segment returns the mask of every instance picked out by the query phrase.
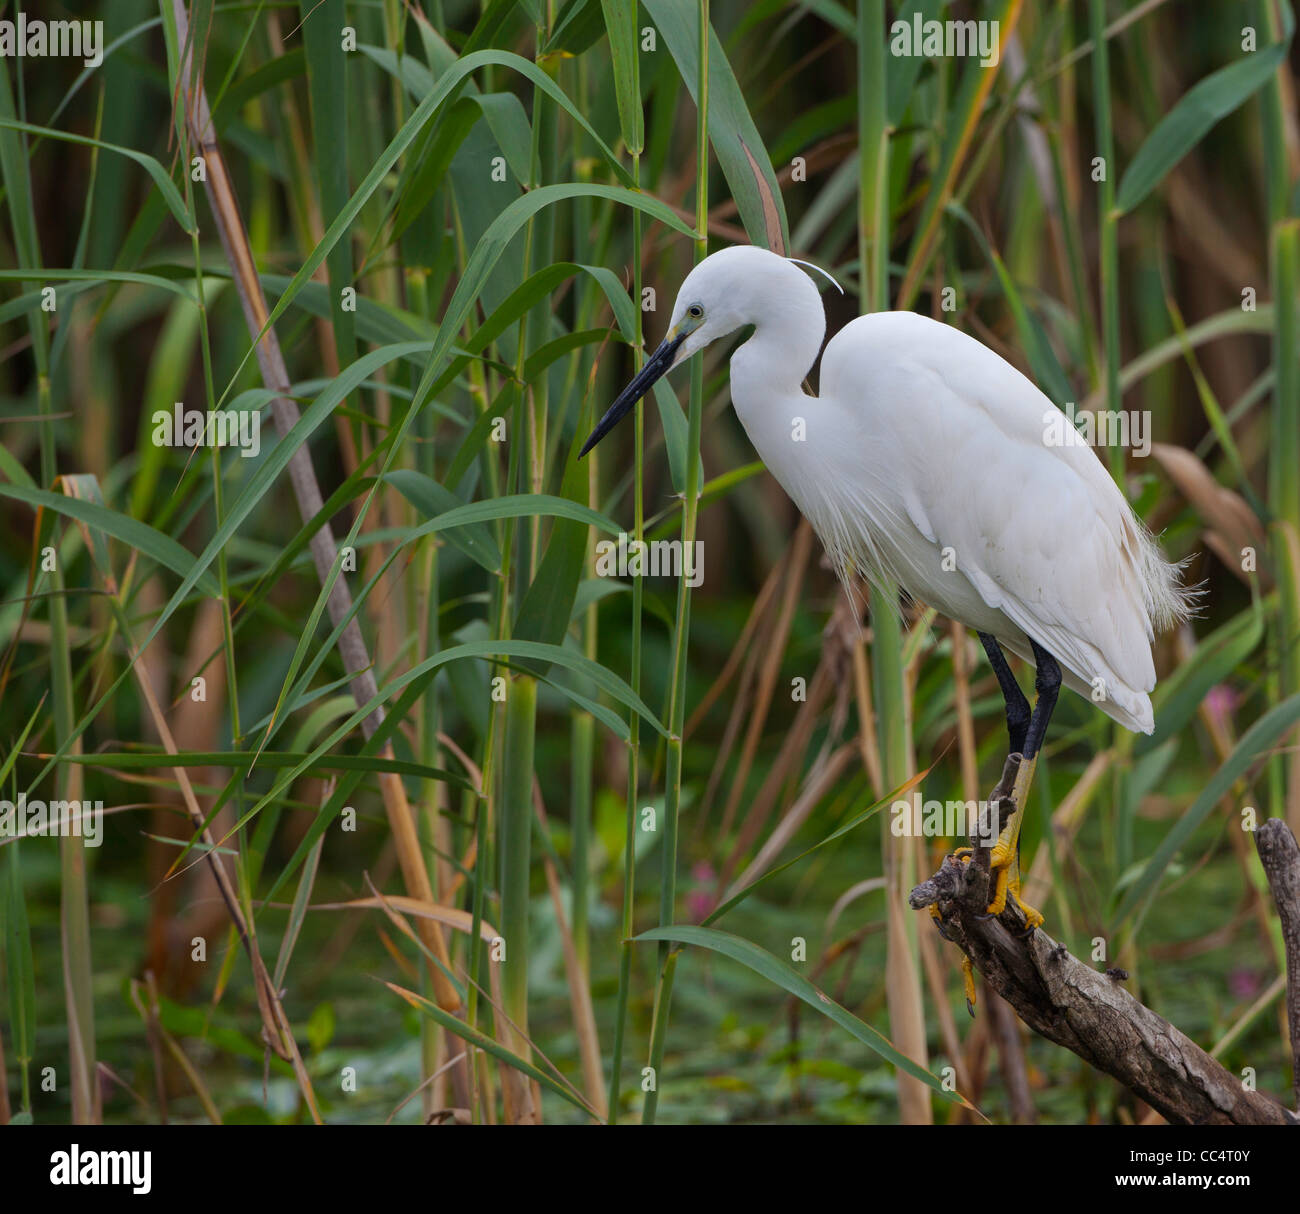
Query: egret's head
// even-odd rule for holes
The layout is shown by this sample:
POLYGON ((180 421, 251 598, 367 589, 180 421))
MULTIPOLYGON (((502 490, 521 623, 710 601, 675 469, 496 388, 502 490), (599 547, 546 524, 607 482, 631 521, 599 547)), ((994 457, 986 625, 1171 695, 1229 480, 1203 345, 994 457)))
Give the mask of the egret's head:
POLYGON ((734 246, 710 255, 691 270, 677 294, 666 337, 603 416, 579 453, 585 456, 651 388, 661 376, 713 342, 745 327, 780 318, 788 309, 814 309, 820 325, 825 321, 819 294, 806 274, 787 258, 754 246, 734 246))

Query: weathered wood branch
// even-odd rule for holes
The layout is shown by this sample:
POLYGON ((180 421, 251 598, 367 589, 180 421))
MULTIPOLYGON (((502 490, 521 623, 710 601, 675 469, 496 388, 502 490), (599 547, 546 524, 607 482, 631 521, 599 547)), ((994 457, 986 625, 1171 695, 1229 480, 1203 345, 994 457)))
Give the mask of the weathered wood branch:
POLYGON ((1300 1111, 1300 845, 1283 819, 1267 819, 1255 833, 1256 846, 1280 920, 1285 951, 1288 1020, 1292 1050, 1294 1097, 1300 1111))
MULTIPOLYGON (((1026 937, 1023 918, 1009 900, 1007 910, 995 919, 984 914, 989 901, 988 850, 977 846, 971 863, 948 857, 935 875, 912 890, 909 901, 913 908, 937 907, 939 932, 962 950, 987 981, 1031 1029, 1115 1078, 1171 1122, 1183 1124, 1300 1124, 1300 1118, 1268 1095, 1248 1089, 1198 1045, 1123 989, 1123 974, 1093 970, 1039 928, 1026 937)), ((1300 850, 1283 822, 1271 820, 1257 834, 1257 845, 1277 901, 1287 943, 1289 1005, 1293 1048, 1300 1039, 1296 1024, 1300 1009, 1300 850)), ((1006 773, 990 800, 995 807, 1011 781, 1006 773)), ((1008 762, 1008 771, 1014 779, 1015 762, 1008 762)))

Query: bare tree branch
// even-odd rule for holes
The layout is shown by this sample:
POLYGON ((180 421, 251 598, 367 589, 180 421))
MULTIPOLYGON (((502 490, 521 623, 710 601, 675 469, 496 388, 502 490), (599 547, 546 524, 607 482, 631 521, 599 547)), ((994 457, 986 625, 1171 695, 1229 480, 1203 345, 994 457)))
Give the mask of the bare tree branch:
POLYGON ((1267 878, 1280 921, 1285 951, 1288 1019, 1292 1052, 1294 1098, 1300 1110, 1300 850, 1295 837, 1283 819, 1273 818, 1265 821, 1255 833, 1256 848, 1267 878))
MULTIPOLYGON (((1300 1119, 1268 1095, 1248 1089, 1198 1045, 1122 988, 1123 973, 1096 971, 1040 929, 1024 935, 1024 921, 1010 899, 1003 915, 993 919, 984 912, 989 900, 988 848, 977 847, 970 863, 949 856, 935 875, 912 890, 909 900, 913 908, 936 907, 939 932, 958 946, 995 990, 1031 1029, 1120 1081, 1170 1122, 1184 1124, 1300 1124, 1300 1119)), ((1274 862, 1284 894, 1273 891, 1286 927, 1293 1045, 1296 1039, 1297 974, 1300 969, 1300 852, 1283 823, 1269 821, 1258 833, 1257 845, 1266 869, 1274 862)), ((990 799, 993 807, 1010 805, 1000 792, 1011 784, 1006 774, 990 799)))

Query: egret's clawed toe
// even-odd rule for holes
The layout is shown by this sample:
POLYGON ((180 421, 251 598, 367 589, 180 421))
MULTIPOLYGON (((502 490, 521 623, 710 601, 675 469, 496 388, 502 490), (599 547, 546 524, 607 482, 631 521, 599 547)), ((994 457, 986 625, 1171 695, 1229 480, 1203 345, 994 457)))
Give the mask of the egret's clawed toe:
POLYGON ((975 1014, 975 1008, 977 999, 973 964, 969 956, 963 955, 961 966, 963 977, 963 986, 968 1014, 973 1018, 975 1014))
POLYGON ((990 868, 996 874, 993 899, 985 911, 991 917, 1001 915, 1006 908, 1008 900, 1012 900, 1026 921, 1026 935, 1031 933, 1044 922, 1044 917, 1040 912, 1023 901, 1021 897, 1021 883, 1018 875, 1012 875, 1016 864, 1014 852, 1009 862, 998 865, 996 850, 990 868))

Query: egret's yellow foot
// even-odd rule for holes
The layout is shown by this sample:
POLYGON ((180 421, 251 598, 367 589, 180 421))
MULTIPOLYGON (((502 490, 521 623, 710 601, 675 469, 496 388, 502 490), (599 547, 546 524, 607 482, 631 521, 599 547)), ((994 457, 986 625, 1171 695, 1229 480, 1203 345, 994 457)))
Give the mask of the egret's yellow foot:
POLYGON ((991 867, 995 881, 993 899, 986 908, 986 913, 991 916, 996 916, 1001 914, 1005 908, 1009 886, 1010 865, 991 867))
POLYGON ((1026 920, 1026 933, 1031 932, 1043 924, 1044 920, 1044 915, 1035 908, 1024 902, 1021 896, 1021 883, 1018 874, 1015 879, 1009 883, 1008 893, 1026 920))
POLYGON ((992 900, 986 909, 987 914, 998 916, 1005 910, 1008 897, 1012 898, 1026 920, 1027 929, 1032 931, 1043 923, 1044 919, 1041 913, 1024 903, 1020 896, 1021 884, 1018 872, 1018 843, 1026 803, 1036 764, 1036 758, 1020 762, 1011 794, 1014 809, 990 854, 990 870, 994 875, 995 882, 992 900))
POLYGON ((1005 909, 1008 898, 1012 900, 1026 920, 1026 930, 1031 931, 1043 924, 1045 918, 1040 912, 1023 901, 1021 894, 1021 883, 1018 875, 1013 877, 1009 866, 997 870, 994 896, 993 900, 986 909, 986 913, 992 916, 1000 915, 1005 909))

